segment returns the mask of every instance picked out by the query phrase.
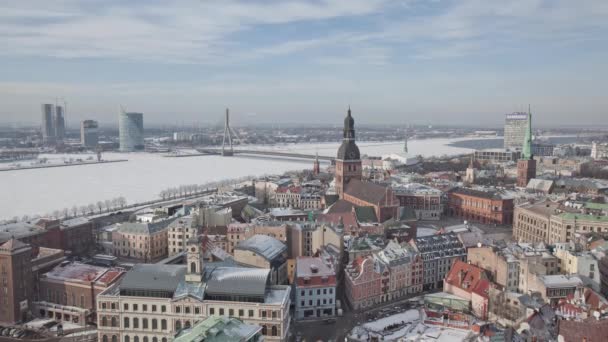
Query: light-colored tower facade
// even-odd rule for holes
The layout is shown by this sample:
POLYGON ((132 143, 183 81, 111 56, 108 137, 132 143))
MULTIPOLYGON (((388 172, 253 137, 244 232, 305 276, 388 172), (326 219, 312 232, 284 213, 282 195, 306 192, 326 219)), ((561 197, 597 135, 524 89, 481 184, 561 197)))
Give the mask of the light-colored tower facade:
POLYGON ((528 122, 528 113, 520 112, 514 112, 516 113, 506 114, 505 118, 504 133, 504 149, 520 149, 522 148, 528 122))
POLYGON ((184 279, 188 282, 202 282, 202 270, 201 249, 201 245, 199 241, 196 237, 188 239, 187 246, 187 263, 188 269, 184 279))
POLYGON ((517 186, 522 187, 526 187, 530 180, 531 179, 536 177, 536 162, 533 157, 532 148, 532 139, 531 116, 530 110, 528 113, 527 126, 523 143, 521 158, 517 164, 517 186))
POLYGON ((144 137, 143 114, 130 112, 130 113, 121 112, 119 115, 119 133, 120 151, 125 152, 140 151, 144 150, 144 137))
POLYGON ((340 198, 343 198, 345 187, 351 179, 357 179, 361 180, 362 176, 362 166, 359 149, 355 142, 355 137, 354 120, 351 115, 351 110, 349 106, 346 118, 344 119, 343 140, 337 154, 335 172, 335 185, 336 191, 340 198))

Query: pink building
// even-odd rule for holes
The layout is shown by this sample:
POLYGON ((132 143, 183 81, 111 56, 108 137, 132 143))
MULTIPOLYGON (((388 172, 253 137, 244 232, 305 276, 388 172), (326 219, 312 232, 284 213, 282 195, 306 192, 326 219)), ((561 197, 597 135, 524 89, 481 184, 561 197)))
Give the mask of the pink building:
POLYGON ((345 281, 346 295, 352 307, 357 310, 404 298, 412 294, 422 292, 422 258, 407 245, 402 246, 391 240, 385 248, 373 254, 356 258, 352 263, 347 266, 345 281))

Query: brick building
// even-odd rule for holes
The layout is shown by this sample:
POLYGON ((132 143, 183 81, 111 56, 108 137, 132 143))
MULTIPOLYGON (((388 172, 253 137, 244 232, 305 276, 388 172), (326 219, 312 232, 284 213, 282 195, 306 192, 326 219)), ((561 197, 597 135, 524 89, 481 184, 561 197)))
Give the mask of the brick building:
POLYGON ((6 324, 13 324, 26 320, 28 311, 30 307, 30 300, 33 296, 32 291, 32 283, 33 279, 31 261, 33 248, 15 239, 11 239, 0 245, 0 280, 2 283, 2 291, 0 291, 0 322, 6 324))
POLYGON ((66 321, 84 326, 88 322, 95 322, 96 296, 113 284, 123 275, 124 271, 120 269, 112 269, 79 263, 60 264, 40 277, 38 291, 38 301, 33 303, 33 313, 43 318, 52 318, 58 321, 66 321))
POLYGON ((474 221, 486 224, 511 224, 513 220, 514 202, 512 197, 499 191, 493 190, 484 191, 468 188, 457 188, 448 192, 448 211, 449 215, 459 217, 465 220, 474 221))
POLYGON ((466 250, 463 244, 455 233, 451 232, 450 233, 419 237, 410 241, 410 243, 420 255, 423 261, 422 269, 424 273, 423 280, 423 290, 435 289, 443 286, 443 279, 450 269, 453 263, 458 260, 465 261, 467 254, 466 250))

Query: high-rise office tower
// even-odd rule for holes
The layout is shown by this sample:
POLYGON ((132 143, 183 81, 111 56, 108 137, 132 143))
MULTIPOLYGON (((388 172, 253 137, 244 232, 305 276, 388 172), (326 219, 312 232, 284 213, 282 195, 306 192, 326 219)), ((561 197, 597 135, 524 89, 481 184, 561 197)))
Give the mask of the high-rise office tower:
POLYGON ((524 137, 525 137, 528 120, 528 113, 520 112, 516 112, 511 114, 506 114, 505 120, 504 133, 504 149, 521 149, 523 146, 524 137))
POLYGON ((521 159, 517 163, 517 186, 522 187, 526 187, 531 179, 536 177, 536 162, 533 157, 532 142, 531 114, 530 110, 527 116, 527 123, 523 139, 522 140, 522 152, 521 159))
POLYGON ((65 118, 64 107, 62 106, 56 105, 55 108, 54 122, 55 130, 55 136, 57 141, 63 141, 63 140, 65 136, 65 118))
POLYGON ((143 113, 129 113, 121 112, 119 115, 119 133, 120 151, 124 152, 139 151, 144 150, 144 138, 143 117, 143 113))
POLYGON ((55 135, 54 114, 54 104, 44 104, 41 106, 42 112, 42 124, 41 128, 43 140, 44 143, 52 143, 55 141, 56 133, 55 135))
POLYGON ((97 147, 98 143, 98 122, 93 120, 85 120, 81 122, 81 144, 85 147, 93 148, 97 147))

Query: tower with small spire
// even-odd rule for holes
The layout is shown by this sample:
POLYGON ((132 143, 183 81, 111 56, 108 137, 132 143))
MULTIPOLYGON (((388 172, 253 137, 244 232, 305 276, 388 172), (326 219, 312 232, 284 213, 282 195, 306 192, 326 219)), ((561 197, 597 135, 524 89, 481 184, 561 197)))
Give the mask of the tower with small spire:
POLYGON ((187 257, 187 272, 185 278, 187 282, 202 282, 202 266, 201 249, 201 245, 198 239, 193 237, 188 240, 186 244, 187 252, 186 259, 187 257))
POLYGON ((466 170, 465 178, 464 182, 468 184, 474 184, 475 182, 475 177, 476 169, 474 163, 474 154, 472 154, 470 160, 469 164, 466 170))
POLYGON ((315 159, 313 165, 313 174, 315 175, 319 175, 320 171, 320 166, 318 152, 316 152, 315 159))
POLYGON ((357 179, 361 180, 362 176, 362 163, 360 157, 360 152, 358 147, 355 142, 355 138, 354 119, 352 118, 350 106, 349 106, 347 114, 344 120, 343 139, 341 146, 339 147, 336 159, 335 174, 335 189, 341 200, 343 197, 344 191, 346 186, 351 179, 357 179))
POLYGON ((531 112, 529 107, 527 124, 522 151, 521 158, 517 163, 517 187, 526 187, 531 179, 536 178, 536 162, 533 157, 532 142, 532 137, 531 112))

